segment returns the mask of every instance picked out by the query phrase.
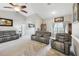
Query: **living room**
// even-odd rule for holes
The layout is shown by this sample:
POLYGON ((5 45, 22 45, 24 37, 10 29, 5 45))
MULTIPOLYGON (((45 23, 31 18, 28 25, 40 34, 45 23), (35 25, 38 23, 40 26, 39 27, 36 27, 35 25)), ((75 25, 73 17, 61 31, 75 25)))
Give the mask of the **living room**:
POLYGON ((74 31, 77 29, 78 29, 78 23, 75 24, 71 22, 73 22, 73 5, 75 4, 71 3, 0 3, 0 20, 1 18, 0 23, 0 55, 5 56, 64 56, 75 55, 79 55, 78 50, 76 50, 74 50, 74 45, 76 49, 79 48, 76 45, 79 43, 75 41, 77 40, 73 40, 71 39, 73 38, 75 39, 75 36, 73 36, 78 34, 79 33, 74 31), (73 45, 72 43, 73 41, 74 43, 73 45), (57 41, 54 40, 56 39, 57 41))

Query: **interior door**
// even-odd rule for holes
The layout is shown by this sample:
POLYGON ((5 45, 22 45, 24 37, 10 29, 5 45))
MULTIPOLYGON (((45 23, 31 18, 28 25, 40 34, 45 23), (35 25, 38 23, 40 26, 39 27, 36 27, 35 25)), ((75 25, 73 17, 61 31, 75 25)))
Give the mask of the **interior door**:
POLYGON ((72 32, 72 23, 69 23, 68 26, 68 32, 71 36, 72 32))

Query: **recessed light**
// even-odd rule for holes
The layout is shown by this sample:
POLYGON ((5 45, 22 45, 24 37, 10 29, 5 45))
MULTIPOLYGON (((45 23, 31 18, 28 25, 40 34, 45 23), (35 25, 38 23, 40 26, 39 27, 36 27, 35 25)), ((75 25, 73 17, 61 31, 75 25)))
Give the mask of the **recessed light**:
POLYGON ((53 11, 52 13, 53 15, 56 14, 56 11, 53 11))

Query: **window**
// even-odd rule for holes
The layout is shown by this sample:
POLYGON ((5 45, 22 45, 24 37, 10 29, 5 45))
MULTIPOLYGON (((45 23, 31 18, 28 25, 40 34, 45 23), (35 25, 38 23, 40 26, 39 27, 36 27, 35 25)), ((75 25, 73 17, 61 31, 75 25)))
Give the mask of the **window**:
POLYGON ((55 23, 54 26, 54 34, 59 33, 64 33, 64 26, 63 22, 59 22, 61 23, 55 23))

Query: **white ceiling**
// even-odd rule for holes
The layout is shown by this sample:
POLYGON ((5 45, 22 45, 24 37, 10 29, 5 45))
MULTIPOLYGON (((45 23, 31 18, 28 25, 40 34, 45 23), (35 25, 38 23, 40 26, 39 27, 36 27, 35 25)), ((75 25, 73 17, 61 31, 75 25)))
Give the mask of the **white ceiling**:
MULTIPOLYGON (((72 14, 72 8, 73 4, 71 3, 52 3, 49 5, 46 3, 28 3, 26 4, 27 6, 26 12, 27 11, 29 12, 27 14, 23 14, 27 16, 28 16, 34 13, 36 13, 44 19, 54 17, 62 16, 72 14), (55 14, 52 14, 52 12, 55 12, 55 14)), ((14 11, 14 10, 2 8, 5 6, 11 6, 7 3, 0 3, 0 10, 3 10, 14 11)), ((21 4, 20 2, 19 4, 21 4)))

